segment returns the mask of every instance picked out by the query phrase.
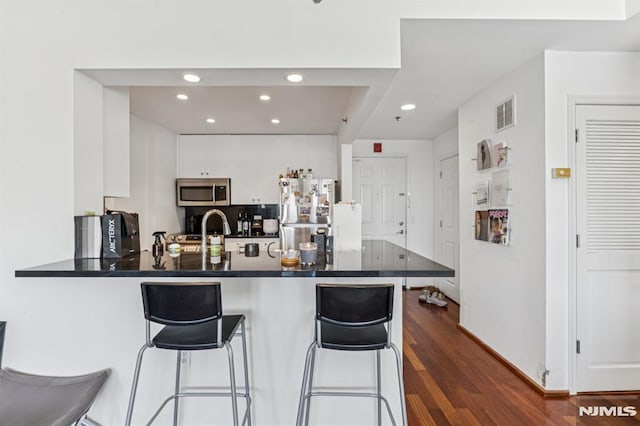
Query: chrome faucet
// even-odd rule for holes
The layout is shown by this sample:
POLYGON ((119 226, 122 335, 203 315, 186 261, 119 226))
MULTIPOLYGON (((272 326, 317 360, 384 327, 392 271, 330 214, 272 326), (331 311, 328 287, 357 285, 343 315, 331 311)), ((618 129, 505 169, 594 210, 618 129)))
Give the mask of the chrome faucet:
POLYGON ((212 209, 207 211, 203 217, 201 225, 202 238, 201 242, 202 262, 202 269, 205 270, 206 268, 207 244, 207 240, 206 226, 208 220, 211 215, 216 214, 221 217, 222 221, 223 229, 223 235, 230 235, 231 232, 228 220, 225 214, 221 211, 217 209, 212 209))

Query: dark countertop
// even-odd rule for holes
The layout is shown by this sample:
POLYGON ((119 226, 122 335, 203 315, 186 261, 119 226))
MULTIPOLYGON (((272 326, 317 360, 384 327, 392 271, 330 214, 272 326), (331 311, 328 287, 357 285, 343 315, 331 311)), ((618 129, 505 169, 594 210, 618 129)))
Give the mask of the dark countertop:
POLYGON ((206 269, 202 271, 202 258, 200 253, 183 253, 173 258, 165 251, 164 255, 156 259, 148 252, 143 252, 131 257, 111 259, 71 259, 14 271, 16 277, 448 277, 455 276, 455 271, 424 257, 386 241, 376 240, 364 240, 362 251, 335 252, 327 257, 325 261, 312 266, 283 267, 280 263, 280 253, 274 253, 270 255, 263 251, 256 257, 247 257, 235 251, 223 253, 219 263, 212 264, 211 258, 207 257, 206 269))

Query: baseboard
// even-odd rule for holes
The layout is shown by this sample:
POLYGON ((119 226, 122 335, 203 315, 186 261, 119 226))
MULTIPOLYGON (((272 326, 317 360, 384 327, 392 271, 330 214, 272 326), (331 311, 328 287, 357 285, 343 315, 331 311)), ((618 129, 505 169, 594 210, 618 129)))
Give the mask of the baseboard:
POLYGON ((597 391, 581 392, 577 392, 577 395, 582 396, 623 396, 628 395, 633 396, 637 396, 640 394, 640 390, 634 390, 636 391, 630 390, 632 391, 597 391))
POLYGON ((501 355, 486 344, 474 334, 458 323, 457 328, 475 342, 483 349, 506 367, 534 390, 546 398, 569 398, 569 390, 547 390, 540 385, 501 355))

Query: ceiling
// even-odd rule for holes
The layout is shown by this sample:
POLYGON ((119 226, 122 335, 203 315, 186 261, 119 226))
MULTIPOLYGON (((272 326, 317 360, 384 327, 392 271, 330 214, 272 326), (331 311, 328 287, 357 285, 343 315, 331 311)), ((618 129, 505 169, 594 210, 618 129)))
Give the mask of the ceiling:
POLYGON ((625 22, 504 20, 402 20, 402 67, 358 136, 364 139, 432 139, 457 125, 457 107, 462 105, 480 91, 545 50, 612 51, 631 51, 640 52, 640 15, 625 22), (398 106, 408 102, 416 104, 417 108, 409 113, 399 111, 398 106), (398 115, 402 117, 398 123, 393 117, 398 115))
POLYGON ((235 133, 256 134, 282 133, 291 134, 337 134, 346 112, 353 87, 311 86, 290 87, 284 86, 191 86, 139 87, 130 87, 130 106, 133 113, 141 118, 161 124, 179 134, 235 133), (188 95, 189 99, 181 102, 175 96, 180 93, 188 95), (272 97, 269 101, 258 100, 263 93, 272 97), (213 118, 216 123, 207 123, 206 118, 213 118), (272 118, 280 120, 278 124, 271 123, 272 118))
POLYGON ((159 124, 179 134, 341 134, 341 140, 366 139, 432 139, 457 125, 457 108, 485 87, 545 50, 608 51, 640 51, 640 15, 625 21, 457 20, 441 19, 402 20, 401 25, 401 52, 402 64, 400 69, 313 69, 299 70, 306 79, 301 83, 288 83, 284 77, 288 70, 265 69, 209 70, 194 71, 203 79, 198 83, 188 83, 182 80, 183 70, 84 70, 87 74, 106 85, 130 86, 131 112, 139 117, 159 124), (401 111, 400 106, 406 103, 417 104, 414 111, 401 111), (175 99, 178 92, 187 94, 190 98, 186 101, 175 99), (270 94, 271 100, 265 103, 257 98, 261 94, 270 94), (210 116, 217 121, 211 124, 204 121, 210 116), (280 124, 271 123, 271 118, 279 118, 280 124))

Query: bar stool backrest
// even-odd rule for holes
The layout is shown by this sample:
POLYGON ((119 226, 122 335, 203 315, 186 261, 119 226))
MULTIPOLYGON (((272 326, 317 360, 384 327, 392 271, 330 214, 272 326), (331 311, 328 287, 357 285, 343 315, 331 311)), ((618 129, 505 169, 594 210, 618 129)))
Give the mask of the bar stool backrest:
POLYGON ((349 284, 316 284, 316 320, 346 327, 363 327, 390 322, 393 314, 393 306, 394 284, 363 284, 359 285, 349 284))
POLYGON ((221 288, 219 283, 204 282, 200 283, 143 282, 141 284, 144 314, 145 318, 149 321, 166 325, 188 325, 201 323, 222 318, 221 288))

